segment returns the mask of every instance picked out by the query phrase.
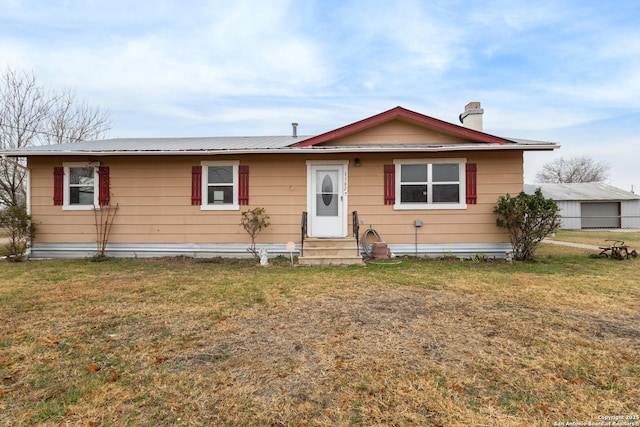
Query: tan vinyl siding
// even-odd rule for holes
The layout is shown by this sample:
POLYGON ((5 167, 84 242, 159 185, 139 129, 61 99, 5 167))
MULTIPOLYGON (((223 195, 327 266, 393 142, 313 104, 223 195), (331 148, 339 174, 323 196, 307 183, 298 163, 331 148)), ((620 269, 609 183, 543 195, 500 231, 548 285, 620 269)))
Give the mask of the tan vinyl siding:
POLYGON ((394 120, 348 136, 343 137, 332 141, 326 145, 337 146, 360 145, 385 144, 449 144, 465 142, 470 142, 456 136, 450 135, 400 120, 394 120))
POLYGON ((502 230, 495 226, 495 217, 493 210, 499 196, 507 193, 518 194, 523 188, 522 152, 505 152, 477 153, 463 152, 454 154, 450 157, 467 158, 467 162, 478 164, 477 182, 478 200, 477 205, 468 205, 466 210, 394 210, 393 206, 383 204, 383 165, 392 163, 394 159, 428 159, 449 157, 445 155, 430 156, 422 154, 404 155, 397 155, 390 158, 380 155, 361 156, 361 166, 357 168, 349 167, 349 210, 358 210, 359 216, 364 223, 362 227, 373 226, 388 243, 398 244, 415 242, 415 229, 413 225, 415 219, 421 219, 425 225, 418 230, 419 243, 492 243, 507 242, 508 238, 502 230))
MULTIPOLYGON (((110 243, 249 243, 249 237, 240 225, 240 211, 260 206, 266 208, 272 225, 258 237, 258 243, 300 242, 300 216, 307 207, 307 160, 348 160, 348 212, 357 210, 365 228, 371 223, 390 244, 415 243, 414 219, 421 219, 425 225, 418 230, 419 243, 496 243, 509 241, 504 232, 495 226, 493 207, 500 195, 520 193, 523 185, 523 157, 521 151, 497 151, 493 152, 464 152, 432 155, 420 154, 357 154, 306 155, 182 156, 142 156, 94 158, 110 168, 111 203, 120 205, 111 234, 110 243), (397 159, 424 158, 466 158, 468 162, 477 163, 478 203, 463 210, 418 210, 398 211, 383 203, 383 166, 397 159), (210 160, 238 160, 240 164, 249 166, 249 204, 236 211, 202 211, 199 206, 191 206, 191 167, 210 160), (359 167, 353 166, 356 156, 362 161, 359 167)), ((31 197, 32 217, 38 225, 37 243, 90 243, 96 240, 94 211, 66 211, 53 204, 53 167, 62 165, 63 161, 86 161, 76 158, 31 157, 29 161, 32 187, 31 197)))
MULTIPOLYGON (((300 216, 306 205, 306 167, 304 163, 293 164, 275 156, 258 158, 250 156, 240 157, 219 157, 111 157, 101 159, 101 165, 110 167, 110 181, 111 203, 119 206, 110 239, 111 243, 179 243, 194 242, 239 243, 247 241, 248 236, 240 225, 240 211, 263 205, 271 216, 271 227, 264 232, 264 237, 275 242, 298 240, 300 216), (202 160, 226 160, 237 160, 250 166, 250 206, 240 206, 240 210, 224 211, 202 211, 199 206, 191 206, 191 166, 199 165, 202 160)), ((95 220, 93 211, 63 211, 60 206, 53 206, 53 167, 69 159, 31 158, 29 166, 32 171, 32 214, 39 226, 37 242, 95 242, 95 220)))

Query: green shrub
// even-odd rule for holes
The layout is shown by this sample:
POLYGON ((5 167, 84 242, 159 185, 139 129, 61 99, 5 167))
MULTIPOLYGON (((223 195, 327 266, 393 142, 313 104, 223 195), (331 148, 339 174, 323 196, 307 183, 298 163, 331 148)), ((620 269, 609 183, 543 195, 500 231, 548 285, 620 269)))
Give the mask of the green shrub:
POLYGON ((11 261, 22 261, 26 252, 29 247, 32 240, 35 236, 36 230, 36 225, 31 221, 31 217, 27 213, 25 205, 18 205, 9 207, 0 212, 0 226, 6 233, 8 237, 8 241, 5 245, 7 259, 11 261))
POLYGON ((533 196, 522 192, 514 198, 508 194, 499 198, 498 203, 494 208, 494 213, 499 216, 495 224, 508 230, 515 260, 533 260, 538 244, 549 234, 557 230, 560 225, 559 209, 555 201, 544 198, 539 187, 533 196))

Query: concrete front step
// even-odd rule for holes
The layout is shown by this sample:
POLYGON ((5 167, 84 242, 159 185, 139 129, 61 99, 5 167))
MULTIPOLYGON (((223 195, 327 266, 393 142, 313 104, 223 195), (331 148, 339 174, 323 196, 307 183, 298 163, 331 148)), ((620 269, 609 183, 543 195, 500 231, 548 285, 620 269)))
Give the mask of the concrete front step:
POLYGON ((305 257, 307 256, 299 258, 299 265, 304 266, 337 266, 360 265, 364 265, 363 257, 356 257, 356 256, 349 258, 344 257, 340 258, 332 257, 305 257))
POLYGON ((364 263, 360 255, 355 238, 346 238, 340 239, 330 238, 326 239, 322 238, 307 238, 304 242, 304 256, 299 258, 299 265, 306 265, 332 266, 339 265, 363 265, 364 263))

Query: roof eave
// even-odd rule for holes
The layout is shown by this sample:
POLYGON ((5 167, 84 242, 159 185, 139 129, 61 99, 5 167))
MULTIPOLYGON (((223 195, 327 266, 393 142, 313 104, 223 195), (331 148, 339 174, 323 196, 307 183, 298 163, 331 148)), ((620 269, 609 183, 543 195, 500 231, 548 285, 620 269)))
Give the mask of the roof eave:
POLYGON ((2 153, 2 157, 14 157, 55 156, 59 157, 68 156, 170 156, 222 155, 227 154, 294 154, 356 152, 360 153, 427 152, 479 151, 498 151, 511 150, 534 151, 551 151, 561 147, 557 144, 481 144, 475 145, 453 144, 422 146, 379 146, 375 147, 367 146, 299 146, 265 149, 228 149, 206 150, 134 150, 86 151, 27 151, 2 153))

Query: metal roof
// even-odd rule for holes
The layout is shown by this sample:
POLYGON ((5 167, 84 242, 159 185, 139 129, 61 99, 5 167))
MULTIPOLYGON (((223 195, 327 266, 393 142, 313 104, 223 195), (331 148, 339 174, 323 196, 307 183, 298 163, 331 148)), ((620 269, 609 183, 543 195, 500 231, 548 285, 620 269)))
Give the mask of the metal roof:
POLYGON ((541 188, 544 197, 552 199, 556 201, 603 201, 640 200, 640 195, 635 194, 601 182, 592 182, 590 183, 575 183, 553 184, 525 184, 525 192, 529 194, 533 194, 537 188, 541 188))
POLYGON ((8 156, 13 152, 17 153, 26 152, 30 154, 53 154, 60 154, 84 152, 84 153, 109 152, 132 152, 136 151, 145 152, 172 152, 221 150, 254 149, 276 149, 285 147, 308 138, 309 136, 267 136, 263 137, 213 137, 169 138, 126 138, 79 142, 64 144, 26 147, 7 151, 8 156))
MULTIPOLYGON (((472 142, 466 143, 444 144, 386 144, 291 146, 292 136, 282 137, 180 138, 140 139, 119 139, 99 141, 90 141, 68 144, 28 147, 0 152, 1 156, 12 157, 45 156, 79 156, 162 155, 209 155, 232 154, 269 154, 276 153, 283 154, 306 153, 340 153, 423 152, 482 151, 509 150, 552 150, 560 147, 553 143, 523 144, 519 143, 493 144, 472 142)), ((296 142, 309 137, 297 137, 296 142)))
POLYGON ((459 126, 407 110, 401 107, 397 107, 391 110, 329 132, 316 136, 280 136, 169 138, 134 138, 112 139, 55 145, 23 147, 0 152, 3 157, 52 156, 79 156, 83 155, 102 156, 129 155, 213 155, 218 154, 283 153, 376 152, 425 152, 507 150, 553 150, 559 148, 558 144, 550 142, 525 140, 499 137, 459 126), (466 142, 447 144, 425 142, 413 144, 388 144, 338 145, 324 144, 336 138, 394 119, 408 120, 430 127, 447 134, 456 135, 466 142))
POLYGON ((521 145, 536 145, 547 144, 547 145, 551 144, 556 145, 559 147, 559 144, 555 142, 542 141, 536 140, 532 140, 517 138, 508 137, 507 139, 521 145))

